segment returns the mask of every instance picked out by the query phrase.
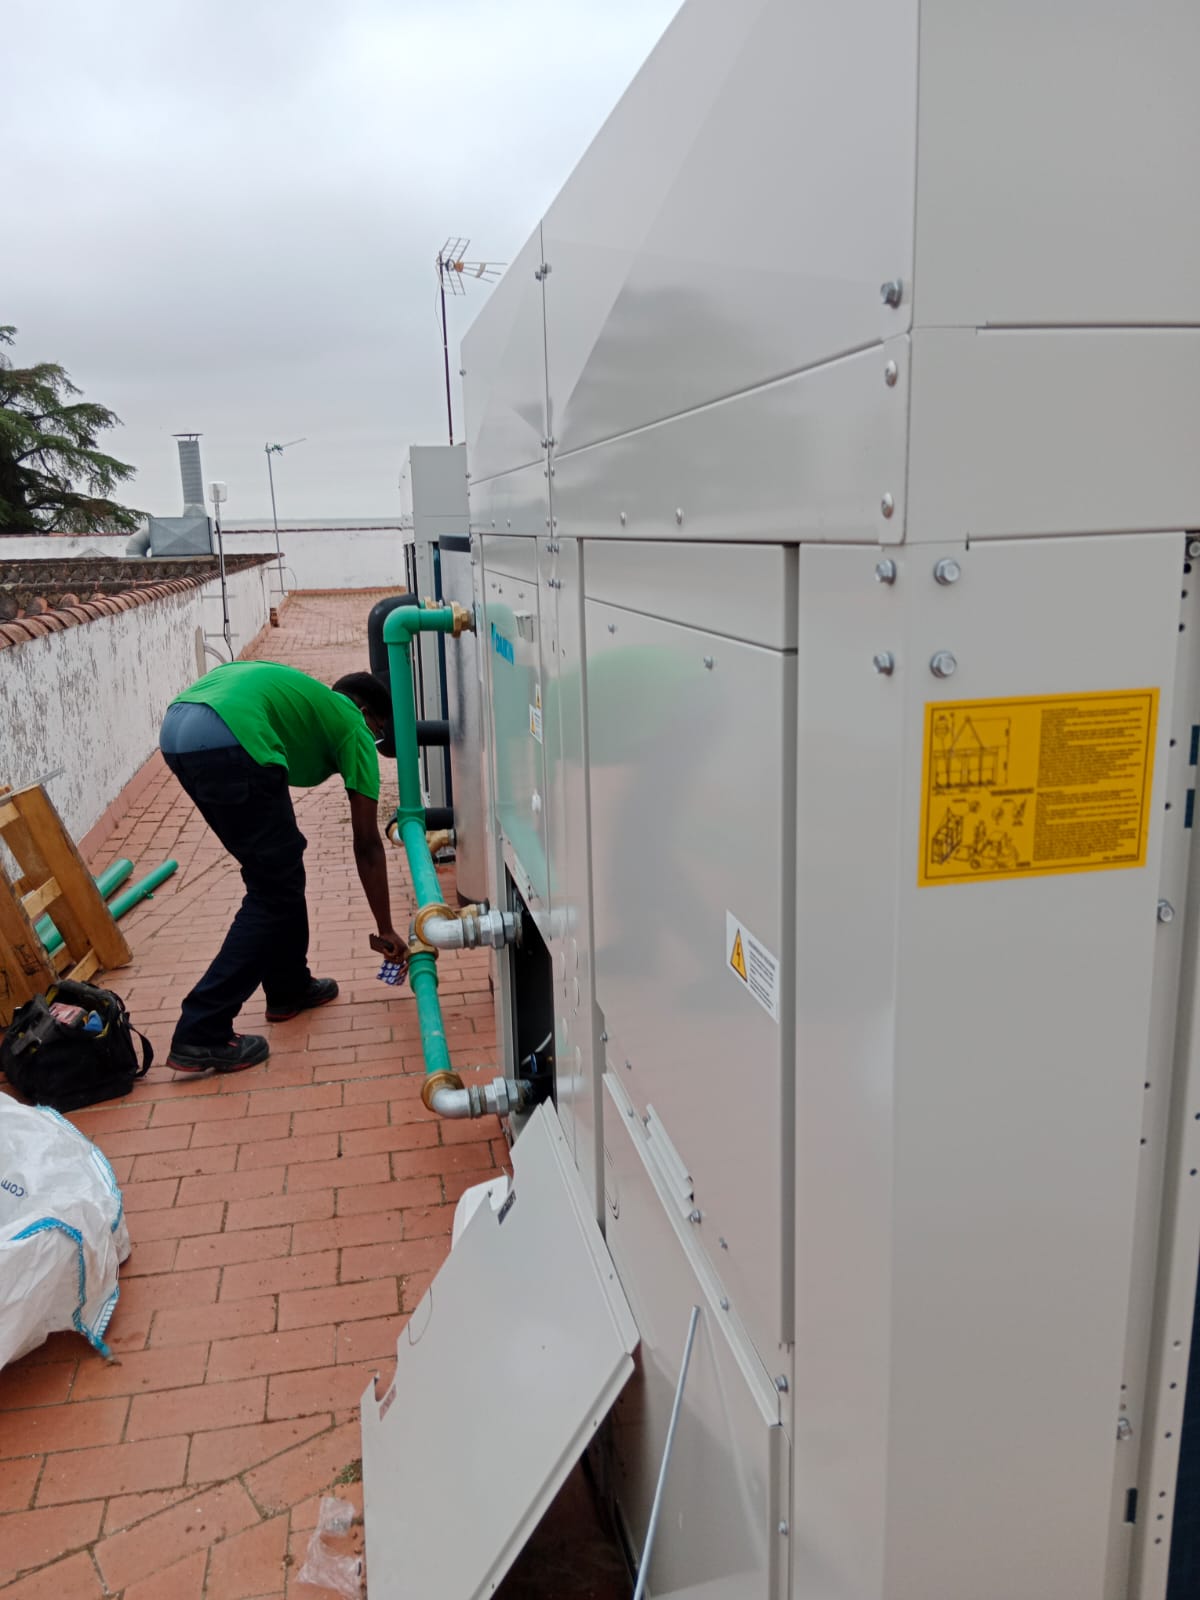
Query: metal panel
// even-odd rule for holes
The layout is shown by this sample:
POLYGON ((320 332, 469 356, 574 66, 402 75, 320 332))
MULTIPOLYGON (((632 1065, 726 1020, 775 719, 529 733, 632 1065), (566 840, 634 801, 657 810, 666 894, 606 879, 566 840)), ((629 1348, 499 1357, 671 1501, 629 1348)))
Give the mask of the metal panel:
POLYGON ((674 1222, 655 1174, 644 1131, 619 1083, 605 1079, 607 1229, 609 1247, 643 1339, 636 1377, 618 1403, 611 1430, 616 1458, 615 1489, 621 1514, 635 1551, 641 1553, 691 1308, 701 1306, 700 1325, 684 1391, 683 1410, 667 1474, 659 1537, 651 1562, 649 1592, 658 1596, 691 1585, 715 1584, 714 1596, 728 1594, 742 1600, 781 1600, 787 1592, 788 1447, 779 1419, 779 1398, 766 1371, 749 1352, 683 1222, 674 1222))
POLYGON ((918 541, 1174 528, 1200 525, 1200 454, 1195 445, 1195 419, 1200 413, 1200 331, 1165 330, 1017 331, 969 332, 933 330, 914 335, 908 525, 908 539, 918 541))
POLYGON ((907 433, 907 339, 898 340, 583 451, 555 457, 555 509, 559 533, 588 537, 744 541, 895 541, 903 538, 907 433), (890 387, 885 379, 888 361, 896 361, 902 380, 890 387), (891 515, 884 516, 884 496, 891 496, 891 515))
POLYGON ((1103 1585, 1144 1093, 1142 1085, 1156 946, 1162 785, 1171 716, 1183 542, 1178 535, 982 544, 957 552, 964 576, 946 588, 913 556, 907 633, 895 682, 905 721, 894 1085, 892 1319, 887 1594, 893 1600, 969 1591, 975 1600, 1011 1600, 1012 1595, 1098 1595, 1103 1585), (1146 867, 917 889, 922 737, 925 701, 1147 687, 1162 690, 1149 853, 1146 867), (951 686, 937 684, 926 665, 939 648, 953 650, 959 663, 951 686))
POLYGON ((794 932, 792 890, 795 658, 590 601, 585 605, 596 997, 608 1031, 607 1055, 641 1114, 651 1115, 692 1179, 697 1232, 765 1362, 774 1360, 791 1327, 792 990, 782 984, 776 1021, 734 969, 729 941, 730 915, 790 973, 794 932))
MULTIPOLYGON (((485 618, 481 610, 476 631, 446 644, 446 674, 456 841, 456 880, 459 897, 471 901, 490 901, 493 897, 486 859, 487 811, 485 797, 485 745, 483 723, 483 692, 480 656, 489 642, 485 618)), ((441 546, 440 553, 443 596, 474 613, 473 567, 481 559, 478 547, 466 553, 441 546)))
POLYGON ((915 164, 917 0, 742 0, 692 0, 679 14, 545 215, 547 346, 552 431, 561 454, 733 395, 906 331, 909 309, 881 305, 880 283, 911 278, 915 164))
POLYGON ((536 464, 470 485, 471 529, 486 535, 544 536, 550 527, 548 472, 544 464, 536 464))
POLYGON ((904 592, 918 579, 909 551, 894 552, 900 572, 894 587, 875 581, 879 550, 805 546, 799 560, 797 867, 796 1205, 793 1582, 795 1600, 883 1600, 886 1551, 891 1308, 894 973, 900 939, 895 909, 900 841, 897 823, 903 790, 902 723, 895 680, 871 671, 875 652, 902 652, 904 592))
POLYGON ((795 552, 779 546, 725 545, 688 545, 629 540, 591 542, 587 572, 587 597, 733 638, 751 640, 775 649, 796 648, 796 609, 795 552))
POLYGON ((418 540, 436 540, 441 532, 465 533, 468 510, 465 445, 411 446, 408 455, 408 474, 410 478, 414 533, 418 540))
POLYGON ((921 325, 1200 323, 1200 210, 1195 203, 1200 107, 1195 91, 1195 63, 1200 57, 1200 11, 1192 0, 1058 0, 1009 0, 1003 5, 963 4, 961 0, 921 0, 920 109, 915 317, 921 325))
POLYGON ((480 1206, 397 1341, 396 1378, 381 1398, 370 1383, 362 1399, 365 1530, 373 1600, 401 1600, 438 1595, 474 1600, 494 1590, 632 1372, 638 1333, 593 1219, 586 1215, 553 1110, 541 1107, 513 1146, 514 1188, 500 1212, 480 1206), (484 1418, 491 1449, 470 1445, 484 1418))
POLYGON ((550 905, 545 832, 545 768, 542 730, 533 717, 540 697, 541 661, 539 598, 534 543, 515 540, 507 541, 508 565, 528 562, 530 578, 517 578, 491 570, 492 541, 484 540, 484 624, 481 644, 489 659, 496 819, 502 834, 514 850, 525 872, 513 875, 528 878, 541 907, 550 905))
POLYGON ((542 259, 539 227, 527 241, 461 341, 468 463, 473 483, 519 468, 542 458, 546 430, 545 330, 542 287, 538 274, 542 259))

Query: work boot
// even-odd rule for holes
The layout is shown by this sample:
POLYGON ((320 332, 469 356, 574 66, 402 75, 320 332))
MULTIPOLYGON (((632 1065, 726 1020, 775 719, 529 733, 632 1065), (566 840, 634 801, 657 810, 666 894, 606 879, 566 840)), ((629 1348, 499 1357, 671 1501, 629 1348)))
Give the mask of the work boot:
POLYGON ((269 1054, 269 1044, 264 1036, 235 1034, 227 1044, 219 1046, 206 1045, 182 1046, 172 1045, 165 1064, 174 1071, 192 1073, 214 1072, 219 1073, 238 1072, 266 1060, 269 1054))
POLYGON ((265 1014, 267 1021, 273 1023, 288 1020, 298 1015, 303 1011, 320 1007, 336 999, 339 993, 338 983, 330 978, 310 978, 306 991, 296 1002, 290 1005, 273 1005, 268 1003, 265 1014))

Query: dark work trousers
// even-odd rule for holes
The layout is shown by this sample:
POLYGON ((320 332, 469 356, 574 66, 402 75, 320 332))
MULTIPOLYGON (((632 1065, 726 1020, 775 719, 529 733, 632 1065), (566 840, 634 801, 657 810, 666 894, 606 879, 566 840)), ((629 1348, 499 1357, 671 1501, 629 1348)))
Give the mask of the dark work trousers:
POLYGON ((226 1045, 233 1036, 233 1021, 241 1007, 261 982, 269 1008, 286 1010, 302 998, 310 980, 307 958, 309 935, 303 857, 306 842, 297 825, 284 767, 259 764, 237 745, 225 748, 164 755, 166 763, 224 847, 239 863, 247 892, 216 958, 183 1002, 172 1046, 226 1045))

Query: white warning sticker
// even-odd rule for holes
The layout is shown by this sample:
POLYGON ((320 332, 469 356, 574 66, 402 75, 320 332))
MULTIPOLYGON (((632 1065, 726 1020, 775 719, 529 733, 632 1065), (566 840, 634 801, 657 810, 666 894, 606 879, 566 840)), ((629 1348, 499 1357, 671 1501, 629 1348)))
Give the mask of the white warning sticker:
POLYGON ((726 917, 726 954, 728 968, 775 1022, 779 1022, 779 993, 780 967, 778 959, 743 925, 727 910, 726 917))
POLYGON ((531 735, 539 744, 543 743, 542 718, 542 706, 540 688, 538 683, 535 687, 535 703, 529 706, 529 730, 531 735))

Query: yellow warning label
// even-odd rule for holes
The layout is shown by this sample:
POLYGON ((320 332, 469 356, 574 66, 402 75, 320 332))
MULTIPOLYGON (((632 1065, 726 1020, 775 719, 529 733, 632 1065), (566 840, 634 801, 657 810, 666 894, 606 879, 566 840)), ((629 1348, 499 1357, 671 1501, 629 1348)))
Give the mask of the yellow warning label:
POLYGON ((736 934, 730 959, 730 965, 744 982, 748 982, 748 978, 740 929, 736 934))
POLYGON ((925 724, 919 886, 1143 866, 1146 861, 1159 690, 1146 690, 927 704, 925 724))

